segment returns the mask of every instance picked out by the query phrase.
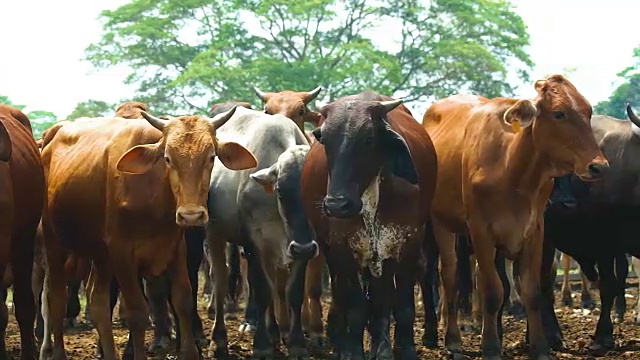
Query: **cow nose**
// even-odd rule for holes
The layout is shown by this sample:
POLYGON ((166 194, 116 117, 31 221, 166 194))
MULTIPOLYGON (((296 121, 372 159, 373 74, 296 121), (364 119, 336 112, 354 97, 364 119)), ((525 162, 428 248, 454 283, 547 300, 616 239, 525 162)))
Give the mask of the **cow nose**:
POLYGON ((208 216, 206 208, 201 206, 197 207, 180 207, 176 212, 176 223, 181 226, 201 226, 205 225, 208 220, 208 216))
POLYGON ((598 179, 602 177, 609 167, 609 166, 608 162, 593 162, 588 165, 588 172, 592 179, 598 179))
POLYGON ((362 209, 363 205, 361 200, 359 199, 352 200, 348 197, 343 195, 337 196, 326 196, 323 202, 323 207, 325 212, 328 217, 338 218, 343 219, 352 217, 358 215, 362 209))
POLYGON ((288 245, 287 252, 288 257, 295 260, 310 260, 315 257, 319 254, 319 249, 318 245, 316 241, 312 240, 311 242, 305 244, 293 241, 288 245))

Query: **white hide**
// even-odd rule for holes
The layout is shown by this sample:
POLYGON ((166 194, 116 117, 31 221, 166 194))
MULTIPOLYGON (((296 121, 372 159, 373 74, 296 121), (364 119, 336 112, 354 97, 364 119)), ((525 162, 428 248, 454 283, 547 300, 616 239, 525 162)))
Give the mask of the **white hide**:
POLYGON ((634 135, 638 137, 640 137, 640 127, 637 126, 633 123, 631 123, 631 130, 634 135))
POLYGON ((361 214, 363 218, 364 227, 356 233, 350 240, 350 246, 354 253, 356 260, 361 268, 368 267, 374 277, 380 277, 382 274, 382 264, 385 259, 399 259, 400 252, 410 232, 414 232, 410 227, 404 226, 397 226, 393 224, 380 224, 377 217, 379 198, 380 176, 376 176, 372 182, 362 195, 363 208, 361 214))

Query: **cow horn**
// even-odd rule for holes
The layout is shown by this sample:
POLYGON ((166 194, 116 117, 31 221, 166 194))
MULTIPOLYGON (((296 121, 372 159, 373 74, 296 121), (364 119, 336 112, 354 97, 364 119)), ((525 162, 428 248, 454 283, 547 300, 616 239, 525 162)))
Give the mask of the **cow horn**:
POLYGON ((381 101, 380 104, 383 108, 385 113, 387 113, 391 111, 404 102, 403 101, 402 99, 395 99, 397 100, 381 101))
POLYGON ((306 97, 305 95, 304 103, 307 104, 311 101, 315 99, 323 89, 322 86, 318 86, 318 87, 314 89, 311 91, 307 92, 306 97))
POLYGON ((258 87, 254 86, 254 91, 257 96, 264 102, 267 102, 267 93, 264 92, 259 89, 258 87))
POLYGON ((144 111, 141 111, 141 114, 152 126, 161 131, 163 131, 164 128, 169 121, 161 119, 161 118, 151 115, 144 111))
POLYGON ((640 127, 640 118, 635 114, 631 108, 631 106, 628 102, 626 106, 626 111, 630 121, 635 125, 639 127, 640 127))
POLYGON ((221 113, 217 115, 211 119, 209 119, 214 129, 216 130, 225 124, 234 114, 238 106, 234 105, 231 109, 225 112, 221 113))

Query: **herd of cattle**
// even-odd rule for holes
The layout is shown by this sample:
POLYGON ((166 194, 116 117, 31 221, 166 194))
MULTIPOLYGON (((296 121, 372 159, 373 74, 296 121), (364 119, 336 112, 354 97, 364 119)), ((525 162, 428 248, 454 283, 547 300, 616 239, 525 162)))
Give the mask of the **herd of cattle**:
MULTIPOLYGON (((151 116, 145 103, 127 102, 119 106, 114 117, 88 118, 57 122, 36 141, 28 118, 17 109, 0 104, 0 265, 5 273, 4 290, 12 284, 16 319, 20 329, 22 359, 34 359, 40 342, 40 359, 65 359, 64 328, 78 313, 77 290, 84 282, 90 317, 99 337, 98 356, 110 360, 118 358, 112 330, 112 314, 119 295, 129 335, 124 357, 145 359, 144 334, 152 317, 155 335, 149 351, 168 345, 172 328, 169 308, 173 315, 180 359, 198 359, 209 340, 211 355, 222 359, 230 353, 224 314, 236 312, 243 287, 248 302, 244 315, 247 328, 253 332, 253 357, 272 358, 275 344, 285 342, 290 359, 307 358, 307 342, 319 343, 325 334, 321 300, 324 268, 328 268, 331 296, 325 331, 335 359, 365 359, 364 332, 370 333, 370 357, 377 359, 418 359, 414 342, 415 284, 421 287, 425 318, 424 346, 438 347, 438 315, 444 322, 444 344, 453 359, 464 359, 461 329, 468 325, 481 326, 483 359, 501 359, 503 304, 522 304, 528 323, 526 338, 532 359, 550 359, 550 349, 563 347, 562 334, 554 310, 555 251, 563 252, 566 276, 571 255, 579 264, 585 278, 599 287, 602 309, 593 340, 593 349, 614 347, 611 313, 615 298, 618 317, 625 312, 624 287, 628 269, 627 254, 640 257, 640 244, 634 238, 640 205, 640 120, 627 105, 629 121, 593 115, 591 105, 565 76, 555 75, 535 82, 535 99, 519 99, 456 95, 435 102, 418 122, 400 100, 368 91, 338 99, 311 111, 308 106, 322 91, 269 93, 254 89, 264 104, 264 111, 253 110, 249 103, 232 101, 213 105, 209 116, 151 116), (215 318, 210 340, 206 337, 197 310, 198 271, 205 265, 212 294, 208 314, 215 318), (305 121, 316 127, 305 133, 305 121)), ((0 328, 4 334, 8 319, 7 306, 0 306, 0 328)), ((583 306, 593 306, 587 283, 583 278, 583 306)), ((0 357, 7 358, 3 340, 0 357)))

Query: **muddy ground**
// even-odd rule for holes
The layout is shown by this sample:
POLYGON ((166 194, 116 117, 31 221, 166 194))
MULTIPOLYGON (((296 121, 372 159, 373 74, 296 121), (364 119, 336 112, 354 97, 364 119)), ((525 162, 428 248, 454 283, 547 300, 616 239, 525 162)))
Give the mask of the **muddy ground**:
MULTIPOLYGON (((634 323, 636 302, 638 298, 637 279, 630 279, 627 289, 627 310, 624 323, 615 326, 614 332, 617 348, 605 354, 593 354, 588 350, 599 312, 598 308, 592 311, 578 309, 580 300, 577 283, 573 283, 575 309, 560 306, 560 294, 557 290, 556 310, 564 333, 566 350, 553 353, 557 359, 640 359, 640 325, 634 323)), ((77 329, 67 330, 65 334, 66 347, 69 359, 93 359, 96 349, 97 332, 85 323, 82 314, 77 329)), ((526 324, 524 320, 518 320, 508 315, 505 319, 505 328, 504 359, 527 359, 526 349, 523 345, 526 324)), ((249 358, 252 339, 251 334, 238 332, 240 323, 236 320, 228 320, 231 360, 249 358)), ((19 357, 19 334, 16 321, 11 314, 6 339, 7 349, 11 351, 14 359, 19 357)), ((480 335, 467 332, 463 334, 463 344, 469 359, 480 359, 480 335)), ((444 349, 430 350, 418 345, 418 351, 422 359, 442 359, 447 357, 444 349)), ((122 352, 127 337, 125 329, 114 321, 116 344, 122 352)), ((418 312, 415 335, 416 344, 420 344, 422 333, 422 306, 418 304, 418 312)), ((328 359, 328 347, 319 349, 310 349, 311 359, 328 359)), ((158 359, 175 358, 175 351, 170 350, 166 352, 153 354, 148 352, 149 358, 158 359)), ((212 321, 207 318, 205 311, 205 302, 201 301, 199 309, 206 329, 211 329, 212 321)), ((286 359, 285 347, 281 347, 281 352, 275 359, 286 359)), ((146 342, 148 346, 151 340, 152 331, 148 330, 146 342)), ((325 298, 324 313, 328 308, 329 298, 325 298)), ((443 346, 442 336, 438 345, 443 346)), ((204 355, 208 354, 205 348, 204 355)))

